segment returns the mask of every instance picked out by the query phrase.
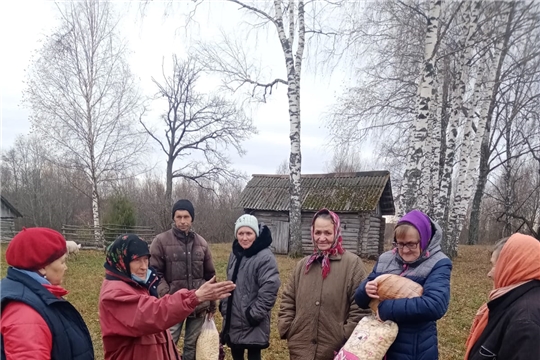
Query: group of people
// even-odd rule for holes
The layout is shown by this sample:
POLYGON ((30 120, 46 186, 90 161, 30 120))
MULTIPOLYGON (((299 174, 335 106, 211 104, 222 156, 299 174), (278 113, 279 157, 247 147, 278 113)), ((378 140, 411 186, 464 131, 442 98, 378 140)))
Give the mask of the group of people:
MULTIPOLYGON (((99 317, 106 360, 156 359, 161 360, 195 360, 196 343, 205 319, 220 311, 223 319, 220 335, 221 344, 230 348, 233 359, 260 360, 262 350, 269 347, 271 316, 281 285, 277 262, 271 250, 272 237, 269 228, 249 214, 241 215, 234 225, 234 239, 226 271, 228 280, 217 282, 211 251, 205 239, 191 229, 196 215, 192 202, 180 199, 172 208, 173 227, 153 240, 151 246, 134 234, 122 234, 106 249, 105 276, 99 298, 99 317), (184 328, 183 355, 179 355, 176 346, 184 328)), ((283 290, 278 315, 278 329, 280 337, 287 340, 290 359, 330 360, 345 343, 362 317, 368 314, 371 300, 379 298, 376 279, 380 274, 397 274, 421 284, 424 292, 417 298, 385 300, 379 303, 377 315, 381 321, 390 320, 398 324, 399 333, 384 358, 388 360, 438 360, 437 321, 446 313, 449 304, 452 263, 441 251, 442 229, 422 211, 414 210, 399 220, 394 230, 394 248, 380 256, 372 271, 368 275, 361 258, 343 248, 339 216, 324 208, 315 214, 311 227, 313 253, 298 262, 283 290)), ((25 228, 13 238, 6 251, 7 275, 1 282, 1 359, 85 360, 94 358, 91 336, 80 314, 64 297, 68 293, 61 285, 66 268, 66 241, 59 232, 44 228, 25 228)), ((515 234, 498 242, 491 257, 494 289, 476 315, 467 341, 465 360, 494 359, 540 359, 540 242, 527 235, 515 234)))

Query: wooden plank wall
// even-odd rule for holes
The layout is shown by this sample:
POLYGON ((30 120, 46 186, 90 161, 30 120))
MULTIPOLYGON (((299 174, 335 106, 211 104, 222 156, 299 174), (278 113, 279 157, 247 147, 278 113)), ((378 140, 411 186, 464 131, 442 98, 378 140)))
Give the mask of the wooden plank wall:
POLYGON ((384 231, 381 238, 381 225, 384 230, 384 219, 379 215, 374 212, 367 214, 368 213, 361 214, 361 220, 364 225, 364 229, 362 233, 360 242, 359 247, 361 248, 360 255, 365 258, 377 259, 381 252, 380 253, 381 242, 384 242, 384 231))
POLYGON ((13 218, 2 218, 0 221, 0 240, 3 242, 7 242, 11 241, 11 240, 16 233, 15 228, 15 222, 13 218))
POLYGON ((264 223, 270 229, 272 236, 273 241, 271 247, 275 254, 287 254, 288 250, 288 242, 289 238, 288 233, 286 235, 284 230, 282 231, 284 227, 277 224, 280 222, 289 222, 288 214, 284 212, 258 211, 254 211, 250 213, 256 217, 260 223, 264 223))

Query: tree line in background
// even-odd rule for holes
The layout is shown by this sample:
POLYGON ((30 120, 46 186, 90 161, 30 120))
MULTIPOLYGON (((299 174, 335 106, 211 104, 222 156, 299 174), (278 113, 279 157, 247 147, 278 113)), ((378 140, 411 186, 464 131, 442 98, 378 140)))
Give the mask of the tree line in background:
MULTIPOLYGON (((92 200, 89 194, 92 185, 84 173, 76 170, 68 170, 64 167, 48 160, 50 155, 42 142, 36 136, 19 136, 13 147, 4 153, 1 169, 3 195, 10 200, 25 217, 18 219, 18 226, 43 226, 61 230, 64 224, 93 225, 93 215, 91 209, 92 200)), ((135 225, 152 227, 157 233, 169 229, 172 224, 172 216, 167 194, 165 177, 148 173, 135 178, 122 179, 100 186, 99 191, 100 195, 101 223, 123 225, 127 228, 135 225)), ((242 182, 225 182, 204 187, 184 180, 175 183, 172 192, 173 199, 186 198, 191 199, 195 205, 196 217, 193 227, 211 242, 231 242, 234 231, 234 222, 243 211, 235 206, 243 186, 242 182)))
MULTIPOLYGON (((414 0, 367 2, 333 1, 305 2, 301 0, 249 1, 227 0, 249 17, 245 39, 224 37, 211 43, 197 43, 185 59, 172 57, 172 71, 164 65, 160 79, 154 78, 155 97, 144 99, 127 64, 127 42, 119 35, 119 20, 109 2, 88 1, 59 3, 60 25, 44 42, 31 61, 24 98, 31 111, 32 135, 22 136, 2 156, 2 191, 25 216, 22 221, 25 226, 47 226, 60 229, 63 224, 92 224, 96 228, 105 223, 152 226, 157 232, 171 227, 170 208, 175 198, 191 198, 196 206, 196 229, 211 241, 229 241, 239 209, 234 208, 245 181, 226 155, 228 148, 244 155, 242 142, 257 131, 237 95, 245 88, 245 100, 265 101, 279 83, 287 86, 291 150, 289 160, 282 163, 277 172, 290 177, 290 255, 301 254, 300 216, 301 142, 300 83, 304 59, 315 68, 331 72, 340 64, 352 68, 357 82, 346 88, 326 118, 335 151, 326 171, 346 172, 385 167, 391 171, 399 215, 415 207, 429 213, 445 229, 444 250, 452 257, 457 254, 457 243, 491 242, 518 230, 540 236, 540 3, 529 1, 424 1, 414 0), (255 57, 257 48, 246 48, 251 30, 276 35, 267 39, 278 42, 283 53, 282 67, 269 72, 255 57), (164 154, 165 174, 148 169, 146 156, 153 143, 164 154), (206 73, 218 74, 224 82, 217 92, 201 93, 197 83, 206 73), (366 163, 357 149, 366 139, 376 146, 377 158, 366 163), (165 110, 157 123, 144 117, 151 100, 165 110)), ((95 240, 102 241, 103 235, 96 231, 95 240)), ((199 10, 197 2, 188 20, 199 10)))

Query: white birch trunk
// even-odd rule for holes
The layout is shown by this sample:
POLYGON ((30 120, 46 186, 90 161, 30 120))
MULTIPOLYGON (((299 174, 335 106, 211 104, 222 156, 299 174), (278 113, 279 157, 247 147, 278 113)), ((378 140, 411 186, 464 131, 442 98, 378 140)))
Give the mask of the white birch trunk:
POLYGON ((425 43, 424 62, 422 76, 419 86, 418 114, 414 123, 413 135, 409 144, 409 149, 407 159, 407 167, 404 177, 404 189, 401 200, 401 210, 404 214, 414 208, 418 208, 424 211, 427 211, 429 200, 428 194, 429 190, 429 183, 425 177, 429 178, 429 173, 426 173, 425 158, 426 154, 425 149, 428 136, 428 121, 430 113, 430 104, 433 94, 433 87, 435 76, 435 56, 436 46, 438 39, 438 28, 441 6, 441 0, 431 0, 431 4, 428 19, 425 43))
POLYGON ((94 230, 94 239, 97 247, 102 247, 104 246, 102 233, 101 228, 99 208, 99 198, 98 194, 97 183, 93 180, 92 187, 92 211, 94 230))
POLYGON ((426 152, 428 155, 429 181, 429 193, 427 210, 429 215, 433 216, 435 205, 435 199, 438 194, 439 188, 439 172, 440 162, 441 140, 441 120, 442 113, 441 109, 442 105, 437 78, 436 77, 433 88, 433 100, 430 108, 429 125, 429 140, 426 152))
MULTIPOLYGON (((295 32, 293 19, 289 19, 289 38, 287 38, 283 20, 283 13, 280 0, 274 0, 274 5, 276 16, 275 22, 285 59, 285 63, 287 71, 287 79, 288 87, 287 92, 289 103, 290 131, 290 141, 291 149, 289 162, 290 192, 289 221, 290 242, 289 251, 290 256, 298 257, 303 255, 301 232, 301 141, 300 100, 300 90, 301 68, 305 43, 304 5, 303 0, 298 1, 298 45, 296 56, 293 55, 294 36, 295 32)), ((294 10, 289 9, 289 16, 293 18, 294 10)), ((290 1, 289 6, 294 7, 293 1, 290 1)))
POLYGON ((459 77, 456 85, 453 90, 452 97, 452 108, 449 121, 447 135, 447 147, 445 158, 444 170, 440 188, 436 213, 436 218, 440 223, 443 228, 443 249, 449 257, 454 257, 457 253, 457 243, 450 241, 449 236, 448 216, 450 212, 450 198, 452 187, 452 174, 453 170, 456 146, 456 142, 461 115, 461 110, 463 103, 463 98, 466 91, 466 86, 469 69, 469 62, 472 56, 473 38, 478 21, 479 14, 480 2, 469 2, 467 8, 463 13, 463 22, 467 27, 460 44, 464 47, 461 53, 459 64, 460 64, 459 77))
POLYGON ((472 106, 468 110, 460 153, 457 183, 452 210, 449 217, 449 228, 450 242, 453 244, 458 242, 464 223, 474 187, 475 188, 480 157, 480 148, 486 127, 487 119, 487 108, 483 117, 482 115, 485 106, 480 106, 487 102, 481 100, 483 93, 482 79, 485 69, 485 61, 479 61, 477 72, 477 80, 475 84, 472 100, 472 106), (476 127, 476 134, 473 133, 476 127), (474 134, 474 142, 472 138, 474 134))

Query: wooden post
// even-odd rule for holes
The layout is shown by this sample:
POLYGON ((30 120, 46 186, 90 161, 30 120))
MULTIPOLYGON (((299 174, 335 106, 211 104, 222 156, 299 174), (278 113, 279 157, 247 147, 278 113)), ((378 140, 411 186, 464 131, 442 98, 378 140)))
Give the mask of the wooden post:
POLYGON ((384 251, 385 239, 386 219, 385 218, 381 216, 380 229, 380 233, 379 246, 378 253, 379 257, 384 251))

